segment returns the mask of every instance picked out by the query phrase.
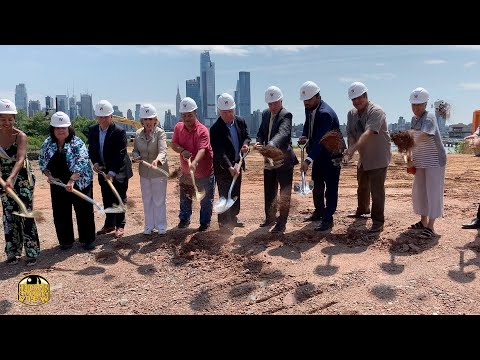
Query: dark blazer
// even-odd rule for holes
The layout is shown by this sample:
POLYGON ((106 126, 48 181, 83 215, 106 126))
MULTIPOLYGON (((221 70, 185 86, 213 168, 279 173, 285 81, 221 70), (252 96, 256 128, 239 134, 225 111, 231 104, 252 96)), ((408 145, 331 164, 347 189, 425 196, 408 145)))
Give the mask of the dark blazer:
POLYGON ((263 145, 270 143, 284 152, 284 163, 282 168, 289 168, 299 163, 297 158, 292 148, 291 144, 292 114, 283 107, 276 116, 272 126, 270 142, 267 140, 268 136, 271 113, 269 109, 264 110, 262 114, 262 122, 257 134, 257 141, 263 145))
POLYGON ((105 173, 112 171, 116 173, 115 180, 121 183, 123 183, 133 176, 132 165, 127 150, 127 138, 125 130, 113 123, 108 128, 104 143, 103 149, 104 163, 101 160, 100 155, 99 132, 99 124, 96 124, 89 127, 88 142, 89 155, 93 164, 97 163, 102 166, 106 167, 105 173))
MULTIPOLYGON (((306 148, 307 154, 313 161, 328 162, 330 163, 333 158, 342 157, 342 154, 333 155, 320 143, 320 139, 329 131, 335 129, 339 130, 339 121, 336 113, 325 101, 321 100, 319 105, 316 110, 311 138, 306 148)), ((305 109, 306 120, 304 124, 302 135, 303 136, 309 137, 310 121, 310 110, 305 109)), ((344 141, 344 149, 346 145, 344 141)))
MULTIPOLYGON (((217 173, 223 171, 228 171, 229 166, 234 166, 236 156, 233 141, 229 129, 221 117, 220 116, 210 129, 210 139, 213 152, 213 162, 214 172, 217 173)), ((244 119, 238 116, 235 116, 234 125, 237 131, 240 149, 244 145, 250 145, 251 139, 248 134, 247 126, 244 119)), ((245 170, 245 162, 243 162, 242 169, 245 170)))

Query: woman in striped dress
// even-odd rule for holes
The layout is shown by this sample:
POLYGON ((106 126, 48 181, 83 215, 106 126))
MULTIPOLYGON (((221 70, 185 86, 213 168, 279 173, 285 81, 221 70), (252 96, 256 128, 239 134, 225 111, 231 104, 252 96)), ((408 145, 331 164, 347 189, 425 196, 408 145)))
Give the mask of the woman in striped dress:
POLYGON ((414 212, 422 217, 420 221, 410 227, 413 229, 417 229, 422 231, 419 236, 423 238, 432 238, 435 236, 434 225, 436 218, 443 217, 444 203, 444 185, 446 161, 447 157, 442 141, 435 114, 426 110, 429 97, 429 93, 422 87, 414 89, 410 96, 410 102, 414 115, 412 118, 410 131, 414 137, 415 145, 412 150, 412 159, 413 165, 416 169, 412 189, 412 199, 414 212))

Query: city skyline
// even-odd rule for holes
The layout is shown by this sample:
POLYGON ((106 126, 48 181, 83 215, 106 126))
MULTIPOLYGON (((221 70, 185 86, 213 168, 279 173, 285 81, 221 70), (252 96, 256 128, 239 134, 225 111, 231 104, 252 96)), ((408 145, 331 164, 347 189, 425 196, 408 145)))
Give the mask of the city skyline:
POLYGON ((75 83, 75 95, 78 101, 81 93, 93 94, 93 104, 102 99, 107 99, 125 114, 129 108, 134 112, 136 103, 151 103, 156 107, 162 124, 165 111, 170 110, 175 115, 177 84, 182 98, 186 96, 185 87, 186 81, 200 77, 199 56, 205 50, 210 50, 210 59, 215 65, 215 96, 227 91, 233 96, 236 89, 239 72, 250 72, 251 111, 265 109, 264 92, 269 85, 279 86, 284 94, 284 106, 293 113, 293 124, 304 123, 303 103, 299 99, 299 88, 304 81, 311 80, 319 85, 322 98, 336 111, 341 124, 346 122, 346 115, 352 106, 347 97, 347 89, 352 81, 362 81, 367 85, 370 100, 382 106, 386 112, 388 123, 396 123, 402 115, 408 122, 412 115, 408 97, 413 88, 421 86, 430 92, 429 108, 436 100, 441 99, 450 103, 452 107, 450 123, 471 123, 473 111, 480 108, 480 69, 476 59, 479 54, 480 46, 368 45, 364 46, 300 45, 250 46, 246 45, 222 46, 218 45, 106 46, 48 46, 34 45, 11 46, 1 45, 1 50, 6 55, 0 61, 6 71, 0 89, 0 97, 15 100, 15 86, 23 82, 27 86, 28 100, 40 100, 42 108, 46 97, 69 93, 71 97, 74 88, 69 85, 75 83), (61 59, 55 56, 59 48, 64 55, 61 59))

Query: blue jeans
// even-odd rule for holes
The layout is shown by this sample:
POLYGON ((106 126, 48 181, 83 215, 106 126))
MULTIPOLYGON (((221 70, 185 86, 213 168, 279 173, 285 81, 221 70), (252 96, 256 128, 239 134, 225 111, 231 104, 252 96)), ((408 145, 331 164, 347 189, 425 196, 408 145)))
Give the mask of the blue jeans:
MULTIPOLYGON (((201 178, 196 178, 195 181, 199 191, 205 190, 206 194, 204 198, 200 202, 201 207, 200 210, 200 224, 210 224, 212 215, 214 198, 215 179, 214 175, 201 178)), ((182 221, 189 221, 192 213, 192 200, 187 197, 182 187, 180 185, 180 206, 179 219, 182 221)), ((184 175, 182 175, 180 181, 183 181, 184 175)))

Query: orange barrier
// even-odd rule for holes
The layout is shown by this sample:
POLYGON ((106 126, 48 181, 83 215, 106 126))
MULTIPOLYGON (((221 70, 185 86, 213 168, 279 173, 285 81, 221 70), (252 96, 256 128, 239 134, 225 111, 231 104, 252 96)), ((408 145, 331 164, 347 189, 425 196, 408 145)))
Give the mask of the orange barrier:
POLYGON ((474 133, 477 129, 479 125, 480 127, 480 109, 478 110, 474 110, 473 114, 472 127, 472 133, 474 133))

